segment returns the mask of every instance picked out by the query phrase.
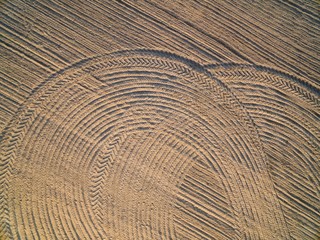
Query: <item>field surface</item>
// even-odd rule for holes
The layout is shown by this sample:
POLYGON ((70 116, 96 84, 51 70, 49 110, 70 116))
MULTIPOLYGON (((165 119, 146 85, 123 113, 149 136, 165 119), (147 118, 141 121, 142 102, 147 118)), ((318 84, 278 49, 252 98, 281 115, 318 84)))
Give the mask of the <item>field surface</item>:
POLYGON ((205 1, 177 0, 93 1, 51 0, 0 0, 0 240, 41 239, 180 240, 215 239, 320 240, 320 2, 316 0, 219 0, 205 1))

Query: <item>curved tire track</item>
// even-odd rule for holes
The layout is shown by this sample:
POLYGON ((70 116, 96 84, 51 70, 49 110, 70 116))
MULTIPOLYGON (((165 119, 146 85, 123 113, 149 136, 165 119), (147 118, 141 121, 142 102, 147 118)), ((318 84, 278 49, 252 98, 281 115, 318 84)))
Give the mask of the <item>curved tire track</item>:
POLYGON ((8 239, 41 237, 55 239, 113 239, 241 239, 245 238, 278 239, 317 235, 317 198, 319 198, 318 152, 319 140, 319 98, 317 89, 296 79, 271 69, 265 69, 252 65, 225 64, 212 66, 202 66, 195 62, 167 52, 148 50, 118 52, 81 61, 53 75, 37 88, 29 99, 25 102, 4 132, 0 145, 1 151, 1 235, 8 239), (304 233, 295 233, 293 227, 297 220, 292 220, 291 209, 300 209, 299 220, 307 221, 307 227, 304 233), (290 197, 279 184, 284 184, 299 194, 290 197), (296 185, 295 179, 304 179, 306 186, 296 185), (295 171, 296 167, 308 174, 308 178, 295 171), (23 225, 30 230, 25 231, 18 227, 23 225), (296 158, 290 163, 292 152, 296 158), (311 212, 310 217, 303 214, 307 211, 311 212), (315 185, 309 185, 310 178, 315 185), (17 192, 23 186, 29 187, 17 192), (302 140, 302 149, 298 147, 302 140))

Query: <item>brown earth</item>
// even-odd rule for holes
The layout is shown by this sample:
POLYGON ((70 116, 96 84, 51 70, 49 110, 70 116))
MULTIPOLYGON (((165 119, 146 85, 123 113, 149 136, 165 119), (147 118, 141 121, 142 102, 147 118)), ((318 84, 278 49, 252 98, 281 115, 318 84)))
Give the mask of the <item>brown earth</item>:
POLYGON ((320 239, 320 67, 320 5, 319 1, 296 0, 156 1, 98 1, 15 0, 0 2, 1 15, 0 118, 0 239, 145 239, 150 240, 157 239, 320 239))

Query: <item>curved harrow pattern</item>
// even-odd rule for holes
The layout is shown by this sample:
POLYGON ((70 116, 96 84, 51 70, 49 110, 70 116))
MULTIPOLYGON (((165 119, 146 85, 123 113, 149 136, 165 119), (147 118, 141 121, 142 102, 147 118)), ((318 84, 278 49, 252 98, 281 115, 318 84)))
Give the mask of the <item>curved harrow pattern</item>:
POLYGON ((253 65, 227 64, 202 66, 188 59, 161 51, 138 50, 118 52, 85 60, 59 72, 48 79, 31 95, 4 131, 0 145, 1 153, 0 234, 6 239, 290 239, 294 236, 316 236, 320 224, 319 207, 319 90, 292 76, 271 69, 253 65), (296 225, 304 225, 305 232, 295 233, 296 225), (303 215, 303 209, 308 209, 309 215, 303 215), (292 211, 300 211, 301 215, 296 216, 292 211))

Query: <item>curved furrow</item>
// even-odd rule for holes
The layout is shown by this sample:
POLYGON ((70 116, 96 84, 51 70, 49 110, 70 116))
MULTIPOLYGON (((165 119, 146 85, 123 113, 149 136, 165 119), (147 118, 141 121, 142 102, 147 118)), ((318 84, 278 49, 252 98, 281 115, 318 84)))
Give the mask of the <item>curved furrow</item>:
MULTIPOLYGON (((12 186, 22 185, 22 176, 9 181, 11 175, 29 175, 31 187, 21 193, 36 204, 24 204, 19 217, 3 212, 7 219, 18 219, 30 225, 32 235, 61 238, 103 239, 107 238, 126 239, 167 239, 188 238, 188 234, 197 237, 229 239, 235 237, 278 238, 288 238, 288 232, 280 205, 274 194, 274 186, 268 172, 265 150, 261 143, 257 125, 242 102, 243 95, 231 92, 224 79, 220 80, 196 62, 162 51, 137 50, 118 52, 81 61, 53 75, 35 91, 25 103, 26 109, 21 108, 6 130, 2 158, 6 159, 2 171, 8 174, 2 179, 12 186), (34 220, 28 219, 28 215, 35 216, 34 220), (38 226, 38 230, 33 229, 32 224, 38 226)), ((14 192, 9 193, 4 189, 2 206, 8 206, 7 199, 18 197, 14 192)))
POLYGON ((275 183, 275 188, 292 238, 306 239, 312 239, 317 236, 318 232, 317 228, 319 216, 319 172, 320 166, 318 161, 320 154, 318 146, 320 141, 319 118, 319 89, 306 82, 289 75, 268 68, 243 65, 232 64, 211 66, 211 72, 216 76, 221 78, 238 97, 239 101, 245 106, 258 128, 259 134, 268 158, 270 172, 275 183), (300 232, 295 231, 297 227, 304 230, 300 232))

